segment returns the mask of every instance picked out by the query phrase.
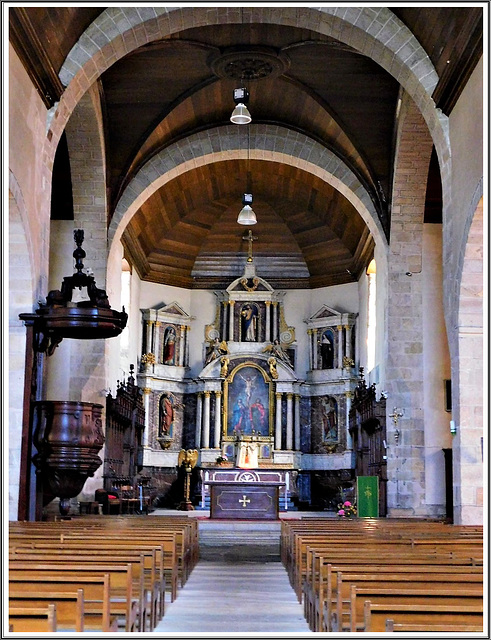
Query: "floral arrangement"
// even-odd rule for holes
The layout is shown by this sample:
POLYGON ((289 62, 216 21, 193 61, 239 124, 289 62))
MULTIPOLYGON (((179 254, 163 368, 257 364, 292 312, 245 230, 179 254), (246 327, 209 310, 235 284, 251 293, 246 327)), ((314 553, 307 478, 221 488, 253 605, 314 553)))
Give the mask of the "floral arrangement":
POLYGON ((356 517, 357 513, 356 505, 353 504, 349 501, 345 501, 344 503, 338 504, 338 511, 337 516, 347 518, 356 517))
POLYGON ((218 464, 221 464, 228 461, 226 454, 221 454, 223 455, 219 455, 216 459, 216 463, 218 464))

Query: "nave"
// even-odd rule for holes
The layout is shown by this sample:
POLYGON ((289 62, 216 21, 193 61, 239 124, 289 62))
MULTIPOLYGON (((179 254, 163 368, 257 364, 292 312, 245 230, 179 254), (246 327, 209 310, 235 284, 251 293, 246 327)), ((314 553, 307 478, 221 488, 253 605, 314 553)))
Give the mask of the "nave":
POLYGON ((440 521, 322 517, 285 515, 274 522, 235 520, 226 523, 212 519, 204 511, 186 515, 182 513, 147 516, 84 516, 66 520, 10 523, 9 550, 9 632, 140 632, 213 636, 220 634, 262 634, 299 635, 312 632, 460 632, 483 633, 489 622, 483 614, 484 596, 487 592, 487 577, 483 573, 483 531, 481 526, 459 526, 440 521))
POLYGON ((310 633, 302 609, 289 582, 287 574, 283 566, 279 561, 266 563, 242 562, 237 563, 200 560, 176 601, 168 606, 166 614, 155 628, 155 633, 183 633, 215 636, 222 634, 279 634, 283 637, 289 634, 296 635, 310 633))

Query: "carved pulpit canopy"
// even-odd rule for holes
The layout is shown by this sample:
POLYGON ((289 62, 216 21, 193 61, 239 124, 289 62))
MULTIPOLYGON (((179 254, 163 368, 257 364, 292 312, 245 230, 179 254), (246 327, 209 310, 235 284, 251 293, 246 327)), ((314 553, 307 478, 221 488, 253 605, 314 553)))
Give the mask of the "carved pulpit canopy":
POLYGON ((60 290, 51 290, 48 294, 46 302, 39 307, 34 314, 20 314, 21 319, 34 324, 39 340, 36 346, 37 350, 51 355, 58 344, 65 338, 90 340, 95 339, 105 339, 119 335, 126 325, 128 317, 124 309, 120 312, 111 309, 106 291, 97 287, 93 276, 84 271, 83 259, 87 256, 83 248, 84 232, 81 228, 74 232, 74 239, 77 246, 73 253, 75 261, 75 273, 64 278, 60 290), (71 301, 75 288, 87 290, 88 299, 77 302, 71 301))

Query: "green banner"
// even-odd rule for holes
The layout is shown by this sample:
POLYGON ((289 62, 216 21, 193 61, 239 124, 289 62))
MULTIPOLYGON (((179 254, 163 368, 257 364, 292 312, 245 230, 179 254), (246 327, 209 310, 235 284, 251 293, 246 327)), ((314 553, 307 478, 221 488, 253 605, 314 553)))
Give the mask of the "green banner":
POLYGON ((379 495, 378 476, 357 476, 357 513, 358 517, 379 517, 379 495))

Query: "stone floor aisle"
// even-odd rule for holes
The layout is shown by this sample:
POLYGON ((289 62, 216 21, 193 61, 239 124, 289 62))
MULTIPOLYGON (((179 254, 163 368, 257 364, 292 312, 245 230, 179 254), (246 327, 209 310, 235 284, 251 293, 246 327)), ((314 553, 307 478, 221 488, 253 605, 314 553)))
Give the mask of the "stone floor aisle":
POLYGON ((166 614, 155 629, 155 633, 168 634, 175 633, 192 634, 192 637, 225 634, 272 634, 297 636, 311 633, 304 618, 302 606, 298 602, 283 565, 279 562, 256 563, 252 562, 237 563, 205 561, 201 560, 194 569, 185 586, 180 590, 174 603, 166 604, 166 614))

